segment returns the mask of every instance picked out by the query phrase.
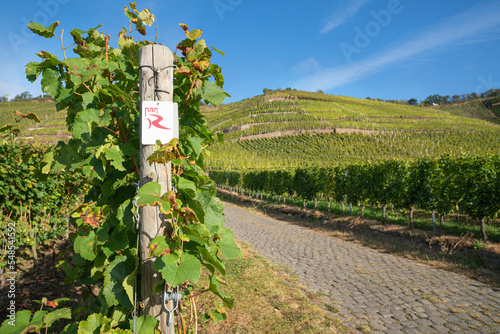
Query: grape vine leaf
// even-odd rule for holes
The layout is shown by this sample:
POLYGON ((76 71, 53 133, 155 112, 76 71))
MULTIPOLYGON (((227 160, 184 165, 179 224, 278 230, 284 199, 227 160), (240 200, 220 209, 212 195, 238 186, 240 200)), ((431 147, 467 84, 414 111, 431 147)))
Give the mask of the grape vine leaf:
POLYGON ((221 299, 225 305, 231 309, 233 308, 234 302, 234 298, 227 294, 222 293, 220 286, 215 275, 210 276, 210 281, 209 290, 211 291, 221 299))
POLYGON ((61 22, 57 21, 53 23, 52 23, 48 28, 38 23, 34 22, 32 22, 28 24, 28 28, 34 33, 40 36, 47 38, 52 38, 54 35, 55 30, 60 23, 61 22))
MULTIPOLYGON (((157 328, 158 324, 158 319, 152 317, 147 315, 143 316, 142 316, 135 319, 135 325, 136 333, 156 333, 155 329, 157 328)), ((130 320, 130 326, 133 330, 134 326, 134 319, 130 320)))
POLYGON ((63 308, 61 309, 57 309, 51 312, 44 317, 44 320, 45 326, 50 327, 52 324, 54 322, 61 319, 71 319, 71 309, 69 308, 63 308))
POLYGON ((52 97, 56 97, 58 92, 59 82, 59 74, 57 70, 52 68, 46 68, 43 72, 42 76, 42 80, 41 82, 43 87, 43 91, 50 95, 52 97))
POLYGON ((201 264, 197 257, 190 254, 183 254, 179 265, 177 262, 171 263, 167 263, 172 261, 164 261, 164 258, 169 256, 163 256, 159 258, 155 261, 154 268, 159 271, 170 286, 175 287, 188 281, 195 282, 199 279, 201 271, 201 264))
POLYGON ((75 238, 74 245, 74 251, 79 254, 85 259, 91 261, 96 258, 96 254, 94 251, 95 245, 97 240, 96 235, 94 231, 89 231, 88 235, 80 235, 75 238))
POLYGON ((103 289, 103 293, 109 306, 119 305, 126 308, 130 308, 133 307, 132 300, 127 292, 127 290, 133 289, 133 285, 129 287, 130 280, 127 281, 127 277, 134 273, 135 269, 133 263, 124 255, 119 255, 112 261, 106 269, 104 276, 105 277, 103 289))
POLYGON ((31 332, 35 330, 39 330, 42 326, 43 322, 43 319, 47 313, 47 311, 39 311, 34 314, 31 320, 31 311, 27 310, 23 310, 15 313, 15 326, 10 325, 8 321, 4 321, 0 328, 0 332, 6 334, 21 334, 31 332))
POLYGON ((80 322, 78 329, 78 334, 96 334, 108 332, 111 329, 110 324, 111 320, 105 316, 101 314, 94 313, 89 316, 86 321, 80 322))
POLYGON ((206 81, 203 86, 203 90, 202 99, 206 101, 208 103, 210 103, 214 105, 218 105, 223 102, 225 98, 228 94, 224 92, 222 88, 217 85, 216 83, 208 81, 206 81))
POLYGON ((234 240, 234 236, 232 230, 228 228, 223 228, 223 233, 221 239, 218 240, 217 243, 224 257, 229 259, 232 258, 237 258, 241 257, 241 252, 234 240))

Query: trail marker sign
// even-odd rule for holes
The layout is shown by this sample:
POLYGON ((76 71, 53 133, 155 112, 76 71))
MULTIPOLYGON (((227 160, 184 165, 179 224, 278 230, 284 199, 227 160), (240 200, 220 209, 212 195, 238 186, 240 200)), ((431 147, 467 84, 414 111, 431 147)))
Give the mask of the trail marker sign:
POLYGON ((141 120, 141 145, 154 145, 158 139, 164 144, 168 143, 172 138, 179 138, 178 111, 178 104, 170 101, 142 101, 141 120))

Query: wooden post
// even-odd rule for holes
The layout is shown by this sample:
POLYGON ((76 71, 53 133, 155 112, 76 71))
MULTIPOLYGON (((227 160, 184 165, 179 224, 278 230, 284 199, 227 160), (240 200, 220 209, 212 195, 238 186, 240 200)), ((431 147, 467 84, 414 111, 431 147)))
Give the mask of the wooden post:
MULTIPOLYGON (((153 268, 154 259, 148 259, 149 251, 148 246, 155 237, 163 235, 170 229, 170 225, 156 207, 147 206, 140 209, 140 225, 139 229, 140 239, 141 297, 144 307, 144 314, 154 317, 159 320, 161 332, 165 334, 174 334, 174 319, 172 311, 170 325, 166 330, 167 314, 162 309, 162 293, 154 294, 153 287, 161 278, 161 274, 153 268)), ((167 47, 159 45, 147 45, 140 49, 139 64, 139 72, 141 111, 143 101, 173 101, 173 54, 167 47)), ((154 163, 150 165, 147 159, 153 152, 154 145, 140 145, 140 186, 152 181, 160 184, 162 194, 171 190, 171 163, 166 165, 154 163)), ((174 308, 172 300, 166 307, 170 310, 174 308)))

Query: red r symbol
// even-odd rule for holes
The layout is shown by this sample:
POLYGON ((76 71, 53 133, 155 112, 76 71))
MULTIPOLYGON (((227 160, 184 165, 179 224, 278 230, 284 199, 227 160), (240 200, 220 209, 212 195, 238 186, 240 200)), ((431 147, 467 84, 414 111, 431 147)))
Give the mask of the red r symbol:
POLYGON ((163 119, 163 117, 159 115, 155 114, 151 114, 150 116, 153 116, 157 118, 158 119, 151 121, 148 117, 149 125, 148 129, 152 127, 150 126, 153 125, 155 127, 162 129, 170 130, 170 128, 165 127, 159 124, 163 119))

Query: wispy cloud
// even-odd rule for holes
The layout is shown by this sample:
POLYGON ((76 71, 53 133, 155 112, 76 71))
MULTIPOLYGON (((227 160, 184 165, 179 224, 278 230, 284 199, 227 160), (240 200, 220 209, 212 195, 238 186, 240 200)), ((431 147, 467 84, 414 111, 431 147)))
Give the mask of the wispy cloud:
POLYGON ((370 55, 370 59, 328 69, 324 69, 320 72, 301 78, 292 85, 297 89, 312 90, 321 89, 325 90, 332 89, 369 76, 386 69, 393 64, 406 60, 425 51, 436 49, 443 49, 449 45, 462 43, 467 40, 473 42, 479 35, 490 31, 500 25, 500 2, 476 4, 472 9, 447 19, 423 31, 415 38, 394 48, 387 49, 375 56, 370 55))
POLYGON ((327 33, 346 22, 350 18, 354 16, 359 10, 371 0, 355 0, 347 2, 349 6, 341 11, 334 13, 326 23, 320 32, 321 34, 327 33))
POLYGON ((291 67, 291 70, 292 74, 299 75, 304 75, 317 72, 320 70, 320 66, 318 62, 313 58, 311 57, 304 61, 300 62, 295 65, 291 67))

